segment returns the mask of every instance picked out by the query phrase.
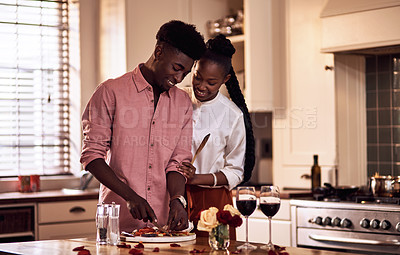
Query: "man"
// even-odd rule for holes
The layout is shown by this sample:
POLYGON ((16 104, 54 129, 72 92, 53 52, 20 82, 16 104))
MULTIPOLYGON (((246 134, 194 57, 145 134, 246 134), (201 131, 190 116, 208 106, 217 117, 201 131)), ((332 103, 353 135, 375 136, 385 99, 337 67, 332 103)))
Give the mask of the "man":
POLYGON ((84 139, 81 157, 81 162, 87 171, 91 172, 101 183, 99 202, 121 204, 120 221, 120 230, 129 231, 147 226, 147 221, 157 221, 161 225, 168 224, 170 229, 179 230, 186 229, 188 224, 184 196, 186 179, 177 169, 181 162, 191 162, 192 112, 191 101, 185 92, 176 87, 190 71, 195 60, 199 59, 205 50, 204 40, 194 26, 180 21, 173 20, 161 26, 156 36, 157 42, 153 53, 147 61, 138 65, 133 71, 115 79, 110 79, 99 85, 87 105, 82 117, 84 139))

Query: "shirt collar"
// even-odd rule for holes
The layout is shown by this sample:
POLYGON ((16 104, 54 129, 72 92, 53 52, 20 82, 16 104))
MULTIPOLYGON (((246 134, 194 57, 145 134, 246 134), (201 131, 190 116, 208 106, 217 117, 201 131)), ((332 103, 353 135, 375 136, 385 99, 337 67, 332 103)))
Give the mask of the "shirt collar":
POLYGON ((212 104, 216 101, 218 101, 221 93, 218 91, 216 96, 214 96, 216 97, 212 99, 207 101, 201 102, 199 103, 202 105, 207 105, 212 104))
MULTIPOLYGON (((132 72, 132 78, 133 82, 136 87, 138 92, 141 92, 149 87, 149 86, 152 87, 146 80, 140 70, 140 67, 145 63, 140 63, 132 72)), ((173 86, 172 88, 167 91, 166 92, 167 96, 170 97, 170 90, 174 88, 173 86)))

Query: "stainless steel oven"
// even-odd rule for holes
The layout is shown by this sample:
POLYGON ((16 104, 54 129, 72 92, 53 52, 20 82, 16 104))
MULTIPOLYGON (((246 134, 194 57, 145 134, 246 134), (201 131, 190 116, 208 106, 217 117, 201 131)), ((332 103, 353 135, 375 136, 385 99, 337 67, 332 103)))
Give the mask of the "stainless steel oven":
POLYGON ((292 235, 292 246, 315 248, 323 248, 344 251, 357 251, 369 254, 400 254, 400 205, 396 204, 380 204, 370 203, 364 204, 346 201, 340 202, 332 202, 308 200, 291 200, 292 235))

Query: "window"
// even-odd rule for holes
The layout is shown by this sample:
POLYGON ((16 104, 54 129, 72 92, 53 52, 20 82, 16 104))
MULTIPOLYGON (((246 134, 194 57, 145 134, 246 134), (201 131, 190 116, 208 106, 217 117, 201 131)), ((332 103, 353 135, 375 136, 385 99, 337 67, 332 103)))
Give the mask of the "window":
POLYGON ((70 105, 69 68, 69 12, 67 0, 52 1, 28 0, 0 0, 0 135, 0 176, 13 176, 29 174, 52 175, 70 173, 70 151, 71 147, 70 134, 70 105))

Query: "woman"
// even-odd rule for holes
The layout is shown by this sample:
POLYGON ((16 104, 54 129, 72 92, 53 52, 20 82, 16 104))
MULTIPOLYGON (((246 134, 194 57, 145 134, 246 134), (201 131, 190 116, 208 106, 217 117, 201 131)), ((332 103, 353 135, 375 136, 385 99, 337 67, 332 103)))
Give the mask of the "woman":
MULTIPOLYGON (((235 49, 229 40, 224 35, 219 35, 213 39, 208 40, 206 53, 195 64, 192 79, 193 123, 193 132, 192 153, 194 154, 206 135, 211 134, 208 141, 203 149, 196 158, 194 164, 182 163, 181 169, 187 179, 188 211, 190 220, 195 221, 201 210, 208 209, 211 205, 222 210, 225 204, 233 204, 231 190, 239 184, 249 180, 255 163, 254 148, 254 138, 250 116, 231 62, 235 49), (229 93, 231 100, 219 92, 221 85, 225 84, 229 93)), ((231 228, 231 238, 235 240, 235 230, 231 228)), ((208 235, 208 233, 196 231, 198 235, 208 235)))

